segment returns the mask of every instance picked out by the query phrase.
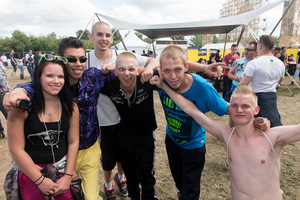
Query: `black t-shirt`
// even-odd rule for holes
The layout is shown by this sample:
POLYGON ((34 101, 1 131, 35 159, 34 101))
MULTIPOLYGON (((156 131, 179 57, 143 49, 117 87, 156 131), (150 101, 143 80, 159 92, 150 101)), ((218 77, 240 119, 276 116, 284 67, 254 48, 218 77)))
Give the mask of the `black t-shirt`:
POLYGON ((41 56, 37 54, 38 55, 34 55, 34 64, 37 65, 41 57, 41 56))
POLYGON ((121 117, 121 130, 129 134, 140 134, 138 135, 149 133, 149 131, 154 131, 157 127, 155 117, 153 101, 153 91, 156 87, 147 82, 143 84, 140 81, 140 76, 137 77, 136 89, 131 96, 129 101, 122 92, 119 79, 115 79, 108 84, 107 84, 101 89, 101 93, 107 95, 112 101, 116 107, 121 117))
POLYGON ((283 63, 285 59, 285 55, 282 53, 280 53, 280 56, 279 58, 283 63))
POLYGON ((58 122, 46 122, 45 124, 40 120, 35 112, 30 111, 24 125, 25 139, 25 150, 36 164, 48 164, 53 163, 53 159, 50 142, 52 144, 56 162, 63 158, 67 153, 68 146, 67 135, 70 126, 69 121, 69 116, 65 107, 63 106, 62 112, 61 119, 60 131, 58 133, 58 129, 59 125, 58 122), (47 134, 45 126, 46 125, 49 135, 47 134))

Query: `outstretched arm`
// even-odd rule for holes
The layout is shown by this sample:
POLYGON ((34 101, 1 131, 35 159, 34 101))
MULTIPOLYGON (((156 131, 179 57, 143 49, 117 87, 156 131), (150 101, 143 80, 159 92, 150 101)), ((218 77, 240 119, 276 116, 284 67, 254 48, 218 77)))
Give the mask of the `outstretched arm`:
POLYGON ((282 147, 285 145, 290 144, 295 142, 300 141, 300 124, 296 125, 275 127, 269 130, 272 131, 269 135, 271 138, 271 135, 276 137, 275 144, 275 146, 278 145, 281 147, 282 147))
POLYGON ((222 69, 221 71, 220 66, 224 66, 227 65, 221 62, 211 63, 213 64, 207 65, 201 64, 196 62, 188 61, 189 70, 187 71, 192 72, 194 72, 199 71, 204 72, 208 74, 209 74, 215 78, 221 79, 220 78, 222 74, 222 69))
POLYGON ((151 84, 156 86, 164 90, 171 98, 176 104, 178 107, 182 109, 185 113, 189 115, 199 124, 206 130, 216 137, 221 141, 224 143, 224 139, 222 135, 222 132, 227 132, 225 131, 231 129, 225 125, 218 122, 210 119, 204 114, 190 101, 181 95, 172 90, 172 89, 162 82, 161 78, 157 76, 154 76, 150 81, 151 84))

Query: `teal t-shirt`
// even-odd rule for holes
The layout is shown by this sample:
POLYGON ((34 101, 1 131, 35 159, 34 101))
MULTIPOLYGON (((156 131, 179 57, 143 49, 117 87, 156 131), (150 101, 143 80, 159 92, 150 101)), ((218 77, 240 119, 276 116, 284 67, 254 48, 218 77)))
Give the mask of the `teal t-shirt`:
MULTIPOLYGON (((168 136, 173 140, 176 144, 185 149, 194 149, 202 147, 205 143, 205 136, 206 132, 194 119, 183 112, 163 90, 158 89, 159 94, 162 105, 164 110, 167 123, 166 131, 168 136)), ((227 102, 221 97, 210 83, 198 75, 194 74, 190 74, 193 76, 193 84, 189 90, 180 94, 182 95, 194 103, 198 109, 204 113, 211 111, 220 116, 224 115, 227 110, 227 102)))

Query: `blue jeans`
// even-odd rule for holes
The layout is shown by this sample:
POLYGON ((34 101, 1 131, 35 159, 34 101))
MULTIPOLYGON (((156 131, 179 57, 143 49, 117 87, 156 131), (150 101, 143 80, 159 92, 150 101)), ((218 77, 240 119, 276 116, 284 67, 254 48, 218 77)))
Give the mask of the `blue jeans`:
POLYGON ((232 86, 230 90, 229 90, 224 98, 225 101, 229 102, 232 94, 235 89, 237 86, 233 84, 232 85, 232 86))
POLYGON ((27 68, 31 78, 32 78, 33 64, 34 63, 27 63, 27 68))
POLYGON ((23 65, 18 65, 18 66, 20 69, 20 74, 24 74, 24 69, 23 65))
POLYGON ((232 81, 227 75, 223 75, 223 94, 222 96, 224 100, 225 96, 229 90, 230 90, 232 81))

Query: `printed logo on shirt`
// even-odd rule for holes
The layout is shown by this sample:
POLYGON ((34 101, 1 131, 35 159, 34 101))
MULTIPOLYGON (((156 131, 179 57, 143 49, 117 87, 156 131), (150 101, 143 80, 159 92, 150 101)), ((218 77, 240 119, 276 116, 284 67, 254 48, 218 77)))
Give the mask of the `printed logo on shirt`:
POLYGON ((193 119, 185 113, 175 104, 171 98, 164 93, 163 92, 160 96, 163 107, 165 112, 167 124, 169 131, 172 135, 173 138, 178 145, 182 145, 190 141, 191 139, 192 127, 192 123, 193 119))

